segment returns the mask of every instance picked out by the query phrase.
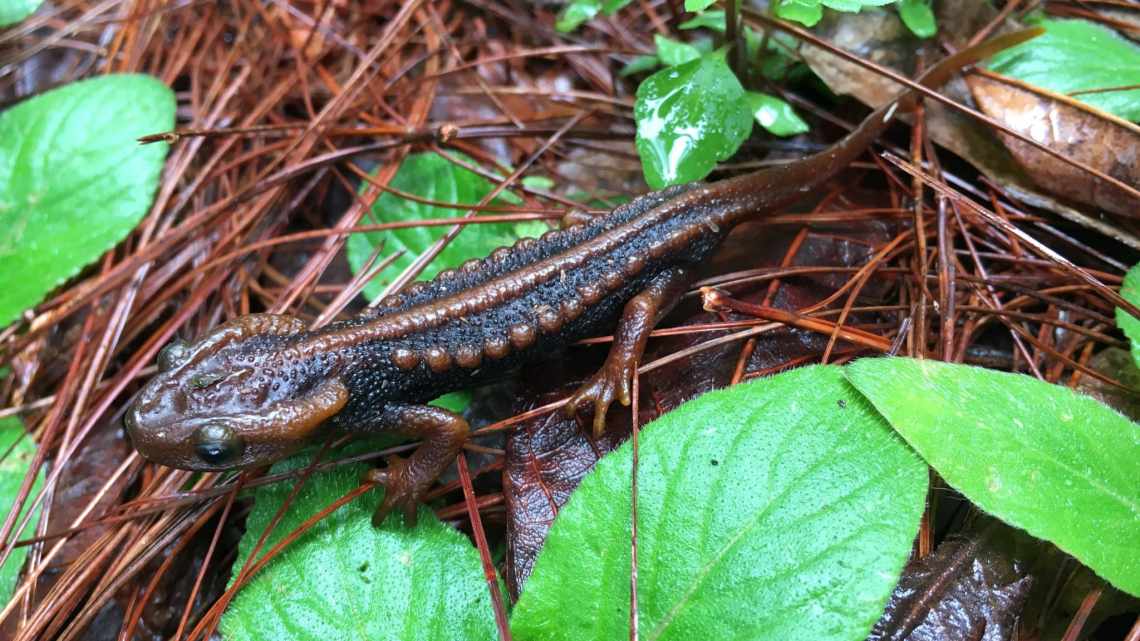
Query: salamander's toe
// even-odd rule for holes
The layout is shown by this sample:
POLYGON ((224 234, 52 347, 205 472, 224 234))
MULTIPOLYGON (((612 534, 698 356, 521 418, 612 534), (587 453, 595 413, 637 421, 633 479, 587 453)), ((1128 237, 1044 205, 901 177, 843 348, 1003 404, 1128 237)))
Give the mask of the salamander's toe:
POLYGON ((632 372, 624 367, 614 367, 606 365, 580 387, 570 398, 565 408, 569 416, 575 416, 581 407, 593 405, 593 435, 598 438, 604 432, 606 415, 609 408, 615 400, 628 407, 631 401, 631 387, 630 383, 632 372))
POLYGON ((416 483, 404 459, 397 456, 390 456, 387 461, 387 468, 370 470, 364 474, 364 482, 385 486, 384 497, 371 518, 373 526, 380 527, 392 511, 397 509, 403 512, 405 526, 412 527, 416 526, 418 506, 423 498, 423 484, 416 483))

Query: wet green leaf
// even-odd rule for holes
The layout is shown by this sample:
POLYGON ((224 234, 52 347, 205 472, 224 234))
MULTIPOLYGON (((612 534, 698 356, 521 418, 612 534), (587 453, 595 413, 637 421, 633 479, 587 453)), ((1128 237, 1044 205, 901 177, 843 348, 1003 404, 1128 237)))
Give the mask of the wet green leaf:
MULTIPOLYGON (((396 515, 379 528, 371 526, 370 515, 380 499, 378 491, 368 493, 326 517, 277 556, 239 592, 222 618, 221 629, 226 641, 315 641, 481 639, 497 639, 491 602, 477 551, 461 533, 439 522, 429 510, 421 507, 417 527, 407 529, 396 515)), ((263 547, 263 553, 314 514, 358 485, 365 466, 353 465, 314 475, 302 489, 263 547)), ((234 574, 241 568, 262 532, 292 489, 292 483, 286 482, 258 488, 234 566, 234 574)), ((304 456, 274 466, 274 472, 299 467, 308 460, 304 456)))
POLYGON ((714 4, 716 0, 685 0, 684 6, 686 12, 698 13, 703 11, 714 4))
POLYGON ((0 328, 42 300, 45 295, 125 238, 151 206, 167 150, 165 142, 141 146, 136 140, 139 136, 171 129, 174 124, 175 94, 153 77, 141 75, 108 75, 72 83, 21 102, 0 114, 0 281, 0 328))
MULTIPOLYGON (((1132 357, 1137 367, 1140 368, 1140 320, 1121 308, 1116 308, 1115 313, 1117 326, 1124 332, 1130 343, 1132 357)), ((1123 298, 1135 305, 1140 306, 1140 264, 1132 267, 1125 276, 1120 293, 1123 298)))
POLYGON ((657 57, 665 66, 675 66, 698 59, 702 55, 699 49, 693 45, 675 40, 656 34, 654 38, 657 49, 657 57))
POLYGON ((1093 399, 1030 377, 953 364, 898 358, 860 360, 846 368, 849 380, 948 483, 986 511, 1070 553, 1114 585, 1136 596, 1140 593, 1140 482, 1140 426, 1093 399))
POLYGON ((901 19, 911 32, 920 37, 925 38, 933 37, 937 31, 937 22, 929 0, 900 0, 898 7, 899 14, 901 19))
POLYGON ((634 110, 637 127, 636 143, 648 184, 655 189, 702 179, 714 168, 717 162, 731 157, 751 132, 751 113, 746 102, 743 88, 725 62, 725 52, 721 50, 703 55, 699 59, 659 71, 642 82, 638 89, 634 110))
POLYGON ((11 25, 21 21, 35 12, 42 3, 42 0, 0 0, 0 27, 11 25))
POLYGON ((799 117, 787 102, 775 96, 758 92, 748 91, 747 98, 749 106, 757 123, 774 135, 783 136, 791 136, 809 131, 809 125, 799 117))
MULTIPOLYGON (((682 406, 646 426, 641 434, 639 466, 638 595, 641 639, 652 641, 683 639, 754 639, 862 641, 879 616, 907 557, 916 534, 927 488, 927 468, 833 367, 810 367, 712 392, 682 406)), ((628 639, 630 568, 630 444, 602 458, 558 515, 512 617, 512 627, 516 640, 628 639)))
MULTIPOLYGON (((36 447, 35 443, 27 433, 18 419, 11 417, 0 418, 0 469, 0 504, 3 514, 7 515, 14 505, 17 495, 35 455, 36 447)), ((0 569, 0 604, 6 604, 12 596, 21 570, 30 547, 22 546, 14 549, 0 569)), ((39 508, 37 507, 27 525, 18 538, 23 539, 33 536, 39 517, 39 508)), ((44 477, 42 468, 38 474, 29 495, 29 501, 38 493, 42 486, 44 477)), ((28 512, 26 503, 18 519, 23 519, 28 512)))
POLYGON ((781 18, 795 21, 810 27, 819 22, 823 14, 823 6, 843 12, 856 13, 867 7, 883 6, 895 2, 895 0, 777 0, 775 7, 775 14, 781 18))
MULTIPOLYGON (((434 153, 409 154, 390 183, 392 188, 432 201, 473 206, 493 190, 494 185, 483 177, 434 153)), ((378 246, 383 242, 383 256, 402 249, 404 254, 379 273, 364 287, 363 294, 370 299, 377 297, 402 271, 446 233, 448 226, 407 227, 352 235, 346 244, 347 258, 354 273, 359 273, 378 246)), ((445 269, 457 267, 468 259, 485 257, 495 248, 511 244, 523 235, 520 231, 529 233, 539 229, 531 225, 520 226, 514 223, 468 224, 420 274, 420 280, 429 280, 445 269)), ((386 191, 375 202, 370 212, 362 218, 361 224, 377 224, 426 219, 459 218, 465 213, 465 209, 440 207, 404 199, 386 191)))
MULTIPOLYGON (((1084 20, 1042 20, 1038 24, 1046 29, 1045 34, 1030 41, 995 54, 989 66, 992 70, 1062 94, 1084 90, 1134 86, 1140 84, 1140 46, 1099 25, 1084 20)), ((1074 98, 1132 121, 1140 121, 1140 88, 1124 91, 1078 94, 1074 98)))

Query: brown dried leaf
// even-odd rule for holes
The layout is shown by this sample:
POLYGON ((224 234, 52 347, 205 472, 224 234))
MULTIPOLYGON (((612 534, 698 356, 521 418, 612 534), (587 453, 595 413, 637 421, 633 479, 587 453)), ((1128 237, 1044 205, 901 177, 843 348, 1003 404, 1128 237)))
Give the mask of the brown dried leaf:
MULTIPOLYGON (((985 76, 973 75, 967 81, 980 109, 1011 129, 1127 184, 1140 187, 1140 128, 1096 109, 1048 92, 1039 93, 985 76)), ((1124 216, 1140 217, 1140 203, 1121 189, 1048 155, 1006 134, 1001 134, 1001 139, 1020 165, 1039 187, 1066 198, 1124 216)))
MULTIPOLYGON (((596 441, 582 431, 574 420, 568 418, 561 412, 554 412, 523 423, 512 431, 507 441, 503 479, 503 493, 507 497, 508 515, 506 568, 505 575, 512 598, 517 599, 523 584, 529 576, 553 520, 578 484, 600 457, 616 448, 628 433, 628 418, 625 432, 619 433, 613 429, 614 415, 628 416, 628 412, 613 411, 609 419, 609 428, 604 436, 596 441)), ((527 409, 558 400, 573 392, 574 385, 564 385, 530 397, 527 409)))
MULTIPOLYGON (((119 476, 100 498, 99 493, 112 478, 117 470, 130 453, 129 445, 122 431, 117 424, 109 423, 100 428, 86 440, 75 456, 68 460, 57 486, 52 511, 49 518, 47 530, 53 532, 67 529, 94 499, 99 498, 86 521, 97 520, 108 510, 117 504, 130 478, 124 475, 119 476)), ((88 528, 68 539, 57 557, 57 564, 66 565, 73 561, 109 530, 105 525, 88 528)))
MULTIPOLYGON (((1011 195, 1032 206, 1050 211, 1066 219, 1114 238, 1136 249, 1140 249, 1140 238, 1095 216, 1091 216, 1042 191, 1027 175, 989 128, 967 116, 931 100, 926 100, 924 117, 927 134, 935 142, 968 161, 1011 195)), ((846 50, 910 76, 914 75, 916 54, 922 46, 904 29, 894 13, 865 11, 859 14, 829 13, 816 30, 818 34, 846 50)), ((870 71, 817 48, 806 46, 800 50, 803 58, 817 75, 836 93, 852 96, 873 107, 878 107, 893 98, 903 88, 870 71)), ((953 42, 966 42, 996 17, 996 11, 991 4, 982 0, 964 0, 956 3, 936 3, 940 32, 953 42)), ((971 103, 968 87, 962 79, 955 79, 938 91, 960 103, 971 103)), ((1007 19, 997 31, 1002 32, 1018 28, 1017 23, 1007 19)), ((926 61, 934 61, 939 55, 931 51, 926 61)))
POLYGON ((884 615, 871 631, 868 641, 940 641, 946 639, 975 639, 981 641, 1002 641, 1010 639, 1016 622, 1028 596, 1032 581, 1019 564, 999 552, 983 538, 948 541, 940 545, 932 555, 908 564, 887 605, 884 615))

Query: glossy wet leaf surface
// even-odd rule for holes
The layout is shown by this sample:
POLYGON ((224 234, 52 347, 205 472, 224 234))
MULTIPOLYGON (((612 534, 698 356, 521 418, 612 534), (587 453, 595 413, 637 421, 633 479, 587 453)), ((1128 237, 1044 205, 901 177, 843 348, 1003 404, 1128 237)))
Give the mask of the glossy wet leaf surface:
POLYGON ((703 55, 698 59, 657 72, 642 82, 638 89, 634 110, 637 127, 636 143, 648 184, 655 189, 702 179, 714 168, 717 162, 731 157, 751 132, 751 114, 744 99, 743 87, 729 68, 723 50, 703 55))
MULTIPOLYGON (((18 492, 35 455, 36 445, 18 420, 12 417, 0 418, 0 455, 4 455, 0 462, 0 503, 6 516, 14 505, 18 492)), ((30 548, 26 546, 15 547, 0 569, 0 603, 7 603, 13 593, 18 577, 30 548)), ((34 514, 18 538, 23 539, 33 536, 39 516, 39 510, 37 507, 34 514)), ((42 485, 44 474, 40 471, 29 495, 29 500, 34 497, 42 485)), ((19 516, 20 520, 27 514, 27 503, 19 516)))
MULTIPOLYGON (((1117 325, 1129 340, 1131 353, 1136 366, 1140 369, 1140 320, 1121 308, 1116 308, 1115 315, 1117 325)), ((1121 296, 1140 308, 1140 264, 1132 267, 1127 273, 1121 287, 1121 296)))
MULTIPOLYGON (((811 367, 705 394, 646 426, 641 436, 639 487, 639 594, 641 639, 863 639, 879 615, 912 546, 927 487, 926 468, 833 367, 811 367)), ((557 518, 511 620, 516 639, 627 639, 629 619, 630 447, 628 443, 601 460, 557 518)))
MULTIPOLYGON (((992 70, 1062 94, 1083 90, 1134 87, 1140 83, 1140 46, 1099 25, 1084 20, 1041 20, 1038 24, 1046 29, 1045 35, 995 55, 988 66, 992 70)), ((1140 121, 1140 89, 1077 94, 1074 98, 1132 121, 1140 121)))
POLYGON ((847 367, 847 377, 948 483, 986 511, 1072 554, 1114 585, 1133 594, 1140 594, 1140 557, 1136 553, 1140 529, 1140 426, 1091 398, 1026 376, 939 362, 895 358, 861 360, 847 367))
POLYGON ((968 539, 953 539, 942 542, 930 556, 908 562, 883 615, 868 637, 868 641, 942 641, 950 639, 975 639, 979 641, 1006 641, 1015 638, 1015 627, 1034 582, 1022 561, 1009 555, 987 536, 976 534, 968 539))
MULTIPOLYGON (((222 620, 221 629, 225 640, 275 641, 281 639, 324 641, 368 639, 375 640, 497 639, 489 593, 476 549, 462 534, 438 521, 427 508, 421 508, 417 527, 405 529, 399 516, 390 517, 381 529, 371 526, 370 516, 379 499, 379 491, 367 493, 323 519, 266 566, 234 599, 222 620)), ((357 486, 365 466, 351 465, 312 476, 268 539, 263 553, 307 519, 357 486)), ((289 482, 258 488, 234 566, 235 575, 293 485, 289 482)), ((275 466, 274 472, 297 464, 296 460, 275 466)))
MULTIPOLYGON (((494 189, 494 185, 485 178, 434 153, 409 154, 390 183, 391 188, 437 202, 475 206, 494 189)), ((377 274, 362 290, 367 298, 375 298, 420 255, 446 234, 449 227, 445 225, 407 227, 355 234, 348 239, 346 249, 348 260, 354 273, 361 270, 378 246, 383 245, 380 259, 402 249, 404 254, 377 274)), ((444 269, 457 267, 468 259, 485 257, 495 248, 511 244, 524 235, 537 235, 547 228, 541 222, 530 221, 522 223, 468 224, 419 275, 418 280, 429 280, 444 269)), ((367 225, 431 219, 461 218, 467 209, 442 207, 408 200, 386 191, 378 197, 369 213, 362 218, 361 225, 367 225)))
POLYGON ((69 84, 21 102, 0 114, 0 270, 5 284, 0 289, 0 327, 7 325, 22 312, 40 302, 46 294, 119 242, 131 231, 151 206, 167 150, 166 143, 139 145, 138 136, 169 130, 174 126, 175 94, 153 77, 142 75, 108 75, 69 84))
POLYGON ((790 104, 775 96, 759 92, 747 91, 747 100, 755 121, 772 134, 780 136, 789 136, 807 132, 810 128, 806 122, 798 116, 790 104))

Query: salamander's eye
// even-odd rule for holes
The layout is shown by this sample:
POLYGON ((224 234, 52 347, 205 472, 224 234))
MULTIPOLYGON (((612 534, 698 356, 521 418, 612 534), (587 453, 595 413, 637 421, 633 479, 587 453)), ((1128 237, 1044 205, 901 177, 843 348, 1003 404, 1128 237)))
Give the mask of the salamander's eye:
POLYGON ((201 390, 209 387, 225 377, 219 373, 200 373, 192 376, 189 381, 189 385, 194 389, 201 390))
POLYGON ((179 340, 174 340, 162 349, 158 355, 158 366, 161 371, 168 371, 175 368, 183 362, 189 354, 189 346, 185 341, 179 340))
POLYGON ((199 428, 194 432, 193 439, 195 451, 200 459, 211 465, 224 465, 232 462, 241 456, 244 449, 244 444, 241 438, 231 428, 218 424, 209 424, 199 428))

